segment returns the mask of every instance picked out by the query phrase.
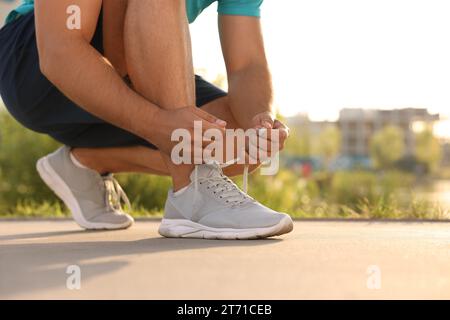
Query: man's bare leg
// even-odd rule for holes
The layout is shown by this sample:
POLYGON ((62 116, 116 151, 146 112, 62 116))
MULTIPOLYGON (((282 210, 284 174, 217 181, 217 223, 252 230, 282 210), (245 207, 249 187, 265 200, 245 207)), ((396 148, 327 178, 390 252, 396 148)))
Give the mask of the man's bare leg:
MULTIPOLYGON (((146 98, 164 109, 173 109, 191 106, 195 106, 195 87, 189 30, 184 0, 129 0, 125 21, 125 42, 126 61, 129 75, 136 91, 146 98)), ((175 191, 184 187, 190 183, 189 176, 193 169, 193 165, 174 165, 169 156, 163 154, 162 157, 172 177, 175 191)))
POLYGON ((170 175, 165 162, 160 152, 145 146, 131 146, 129 147, 92 148, 76 148, 72 149, 72 153, 81 164, 101 174, 112 173, 129 173, 133 172, 138 173, 144 173, 160 175, 170 175))

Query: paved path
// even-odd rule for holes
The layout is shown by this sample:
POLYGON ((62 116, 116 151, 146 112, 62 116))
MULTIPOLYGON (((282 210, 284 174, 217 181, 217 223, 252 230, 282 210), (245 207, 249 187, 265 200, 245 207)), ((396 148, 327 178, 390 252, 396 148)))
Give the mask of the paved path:
POLYGON ((348 222, 296 222, 294 232, 277 240, 237 241, 163 239, 157 235, 157 221, 140 221, 131 230, 110 232, 87 232, 79 230, 71 221, 40 221, 32 222, 2 221, 0 225, 0 298, 88 298, 211 299, 233 299, 388 298, 450 298, 450 223, 348 222), (81 269, 81 290, 69 290, 66 286, 68 265, 78 265, 81 269), (367 282, 376 287, 379 282, 382 289, 368 289, 367 282))

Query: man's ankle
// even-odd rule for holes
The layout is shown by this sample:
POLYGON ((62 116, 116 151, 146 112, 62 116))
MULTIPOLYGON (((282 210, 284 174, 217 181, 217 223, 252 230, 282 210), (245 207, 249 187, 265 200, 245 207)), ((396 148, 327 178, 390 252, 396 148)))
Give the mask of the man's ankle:
POLYGON ((173 191, 176 192, 188 186, 191 182, 190 176, 194 169, 196 165, 190 165, 186 164, 176 165, 174 164, 169 156, 163 154, 163 159, 165 163, 172 178, 173 186, 173 191))
POLYGON ((70 154, 72 162, 77 166, 81 168, 85 168, 98 172, 101 176, 109 172, 104 167, 104 165, 100 165, 96 163, 86 150, 79 148, 75 148, 71 150, 70 154))
POLYGON ((189 186, 191 182, 189 178, 187 180, 185 179, 181 180, 181 181, 177 179, 173 178, 172 177, 173 183, 173 192, 176 193, 180 191, 181 191, 189 186))

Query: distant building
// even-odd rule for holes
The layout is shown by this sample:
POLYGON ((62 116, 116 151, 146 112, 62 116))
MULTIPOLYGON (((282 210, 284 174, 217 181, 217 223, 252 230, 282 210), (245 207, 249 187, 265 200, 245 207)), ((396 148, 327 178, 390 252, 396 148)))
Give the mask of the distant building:
MULTIPOLYGON (((370 158, 370 142, 374 134, 379 130, 390 125, 398 127, 403 131, 405 140, 405 159, 412 159, 415 151, 415 131, 419 126, 432 125, 441 118, 436 114, 430 114, 426 108, 411 108, 387 110, 377 109, 345 108, 340 111, 340 115, 338 121, 334 122, 330 121, 311 121, 306 114, 299 114, 293 117, 287 118, 287 124, 292 128, 296 128, 308 133, 312 143, 315 143, 315 138, 318 137, 323 130, 330 126, 337 126, 341 134, 341 149, 339 155, 331 162, 330 167, 333 170, 356 168, 371 168, 373 165, 370 158)), ((450 144, 443 147, 443 164, 450 165, 450 144)), ((302 164, 303 162, 295 158, 290 160, 289 164, 292 166, 295 164, 302 164)), ((317 158, 317 154, 311 154, 310 159, 317 158)), ((320 163, 315 163, 316 166, 320 163)))
POLYGON ((302 113, 287 119, 287 123, 289 127, 296 128, 300 128, 307 131, 311 136, 317 136, 325 129, 330 126, 336 126, 338 123, 331 121, 311 121, 307 114, 302 113))
POLYGON ((386 126, 391 125, 396 126, 403 130, 405 137, 405 155, 411 155, 414 153, 415 141, 415 135, 413 129, 413 123, 422 123, 431 124, 439 120, 439 114, 430 114, 426 108, 410 108, 389 110, 385 110, 371 109, 373 110, 354 108, 346 108, 341 110, 338 125, 342 133, 341 152, 342 155, 353 157, 368 157, 370 153, 370 140, 374 133, 386 126))

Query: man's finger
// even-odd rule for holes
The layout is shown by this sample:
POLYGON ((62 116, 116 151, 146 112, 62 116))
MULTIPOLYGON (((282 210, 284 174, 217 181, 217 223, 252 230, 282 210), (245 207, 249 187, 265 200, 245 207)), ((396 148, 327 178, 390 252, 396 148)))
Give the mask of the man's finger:
POLYGON ((282 128, 278 129, 279 131, 279 140, 284 142, 289 136, 289 131, 287 130, 289 129, 282 128))
POLYGON ((270 129, 273 127, 274 122, 272 114, 269 112, 264 112, 257 115, 253 118, 253 121, 255 125, 259 125, 265 128, 270 129))
POLYGON ((220 130, 224 135, 225 133, 225 126, 220 125, 216 123, 214 123, 207 121, 203 121, 202 124, 203 132, 210 129, 215 129, 220 130))
POLYGON ((272 117, 268 114, 263 114, 260 119, 260 123, 264 128, 271 129, 273 128, 273 124, 274 124, 272 117))
POLYGON ((222 120, 207 112, 198 108, 194 108, 194 113, 203 119, 211 123, 224 127, 227 125, 226 121, 222 120))
POLYGON ((279 130, 283 129, 285 130, 287 134, 286 138, 289 137, 290 130, 285 124, 278 120, 276 120, 275 119, 273 128, 276 129, 281 129, 279 130))
POLYGON ((264 128, 257 130, 258 136, 259 137, 268 140, 269 142, 272 141, 277 142, 282 139, 287 135, 287 131, 283 129, 269 129, 264 128))

